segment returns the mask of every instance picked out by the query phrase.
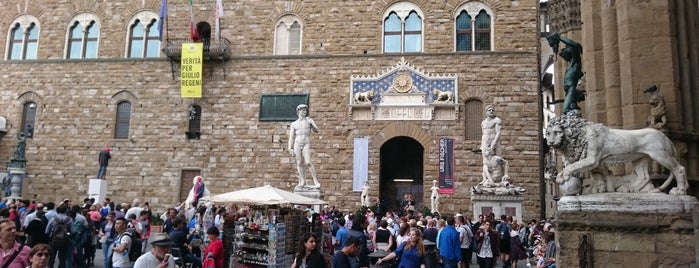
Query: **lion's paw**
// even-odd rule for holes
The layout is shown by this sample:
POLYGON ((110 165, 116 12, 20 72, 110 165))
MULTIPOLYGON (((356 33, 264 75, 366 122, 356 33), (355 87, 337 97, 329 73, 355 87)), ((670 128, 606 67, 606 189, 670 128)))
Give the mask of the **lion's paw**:
POLYGON ((677 188, 678 187, 673 187, 669 192, 669 194, 678 195, 686 195, 686 190, 677 188))

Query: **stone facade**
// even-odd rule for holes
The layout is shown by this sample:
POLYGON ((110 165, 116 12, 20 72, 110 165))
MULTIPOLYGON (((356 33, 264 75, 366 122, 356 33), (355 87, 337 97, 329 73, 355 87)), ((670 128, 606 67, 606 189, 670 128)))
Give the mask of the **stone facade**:
MULTIPOLYGON (((648 102, 651 95, 642 91, 656 84, 666 101, 668 123, 663 131, 672 139, 678 151, 680 161, 687 169, 691 195, 698 196, 696 183, 699 179, 699 133, 697 129, 699 108, 693 104, 699 101, 699 85, 695 82, 699 74, 699 42, 697 33, 699 29, 699 9, 697 1, 687 0, 670 1, 661 3, 652 1, 596 1, 556 0, 549 1, 548 12, 551 17, 551 31, 558 31, 583 45, 583 57, 584 87, 587 92, 582 111, 584 118, 616 128, 635 129, 646 127, 650 109, 648 102), (555 14, 554 10, 568 10, 570 15, 555 14)), ((566 65, 565 60, 558 60, 555 64, 556 71, 555 84, 561 86, 566 65)), ((563 88, 556 88, 556 96, 564 96, 563 88)))
MULTIPOLYGON (((306 93, 310 95, 310 113, 322 132, 312 135, 313 157, 326 202, 348 210, 358 207, 359 193, 352 191, 353 137, 369 137, 369 177, 380 178, 380 146, 393 137, 406 136, 418 141, 423 147, 423 191, 429 193, 432 180, 437 179, 437 140, 441 137, 454 138, 456 194, 442 197, 440 211, 470 211, 469 188, 481 180, 480 140, 465 140, 464 110, 460 106, 456 120, 430 121, 357 121, 350 118, 349 77, 381 73, 403 60, 427 73, 457 75, 459 103, 472 99, 495 104, 505 127, 501 141, 504 157, 510 160, 510 172, 527 191, 524 201, 525 218, 538 217, 539 180, 537 115, 538 61, 537 3, 533 1, 484 1, 495 13, 493 51, 454 52, 454 12, 463 1, 414 1, 424 12, 424 53, 383 54, 381 33, 383 11, 395 1, 225 1, 221 35, 232 42, 231 58, 224 62, 204 62, 203 98, 195 100, 180 98, 179 65, 164 57, 153 59, 125 59, 127 21, 137 12, 146 10, 158 13, 160 1, 42 1, 42 5, 29 1, 11 0, 0 2, 0 29, 9 30, 11 20, 26 13, 39 19, 41 30, 37 60, 0 61, 4 77, 0 82, 0 102, 10 129, 0 142, 0 161, 9 161, 21 122, 23 104, 30 100, 38 104, 34 137, 27 142, 27 177, 22 196, 41 200, 80 199, 87 195, 88 181, 97 173, 97 154, 105 146, 111 146, 113 156, 108 169, 108 196, 117 201, 127 201, 137 197, 159 208, 182 201, 177 193, 190 178, 181 178, 182 170, 200 170, 213 194, 257 186, 266 183, 291 191, 297 180, 293 159, 286 150, 287 129, 290 122, 262 122, 258 120, 261 93, 306 93), (90 12, 99 17, 101 24, 98 60, 64 60, 67 22, 79 12, 90 12), (303 20, 302 55, 273 56, 274 20, 285 14, 295 14, 303 20), (127 99, 133 105, 128 139, 114 139, 116 103, 127 99), (192 103, 203 107, 201 139, 187 140, 188 108, 192 103)), ((166 38, 188 38, 189 7, 185 2, 170 1, 166 38)), ((213 24, 214 0, 194 1, 195 17, 213 24)), ((373 196, 378 196, 379 180, 370 180, 373 196)), ((430 204, 427 196, 417 204, 430 204)), ((5 41, 0 51, 7 51, 5 41)))

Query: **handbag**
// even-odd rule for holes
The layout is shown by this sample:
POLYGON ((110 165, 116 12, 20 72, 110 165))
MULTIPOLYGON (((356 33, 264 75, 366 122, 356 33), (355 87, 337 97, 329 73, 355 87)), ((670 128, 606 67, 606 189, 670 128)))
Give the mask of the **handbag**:
POLYGON ((214 259, 212 258, 208 258, 203 262, 202 267, 203 268, 216 268, 216 264, 214 259))

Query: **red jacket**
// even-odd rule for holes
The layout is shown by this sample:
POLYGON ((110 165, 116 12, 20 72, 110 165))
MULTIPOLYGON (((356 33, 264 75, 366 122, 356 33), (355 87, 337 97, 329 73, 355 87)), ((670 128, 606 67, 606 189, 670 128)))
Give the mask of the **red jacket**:
POLYGON ((206 249, 204 255, 202 255, 202 260, 206 260, 206 259, 209 254, 209 252, 212 252, 213 257, 216 263, 216 268, 223 268, 224 266, 224 251, 223 244, 221 239, 216 239, 215 241, 211 242, 207 248, 206 249))

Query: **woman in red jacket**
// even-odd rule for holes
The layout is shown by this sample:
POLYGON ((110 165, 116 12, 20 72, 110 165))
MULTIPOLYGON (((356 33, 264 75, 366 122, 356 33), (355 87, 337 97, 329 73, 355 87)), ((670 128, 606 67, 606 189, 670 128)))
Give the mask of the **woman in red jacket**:
POLYGON ((202 260, 205 262, 210 257, 214 259, 216 268, 224 268, 224 252, 222 240, 219 238, 220 232, 216 227, 209 227, 206 232, 209 240, 209 244, 202 256, 202 260))

